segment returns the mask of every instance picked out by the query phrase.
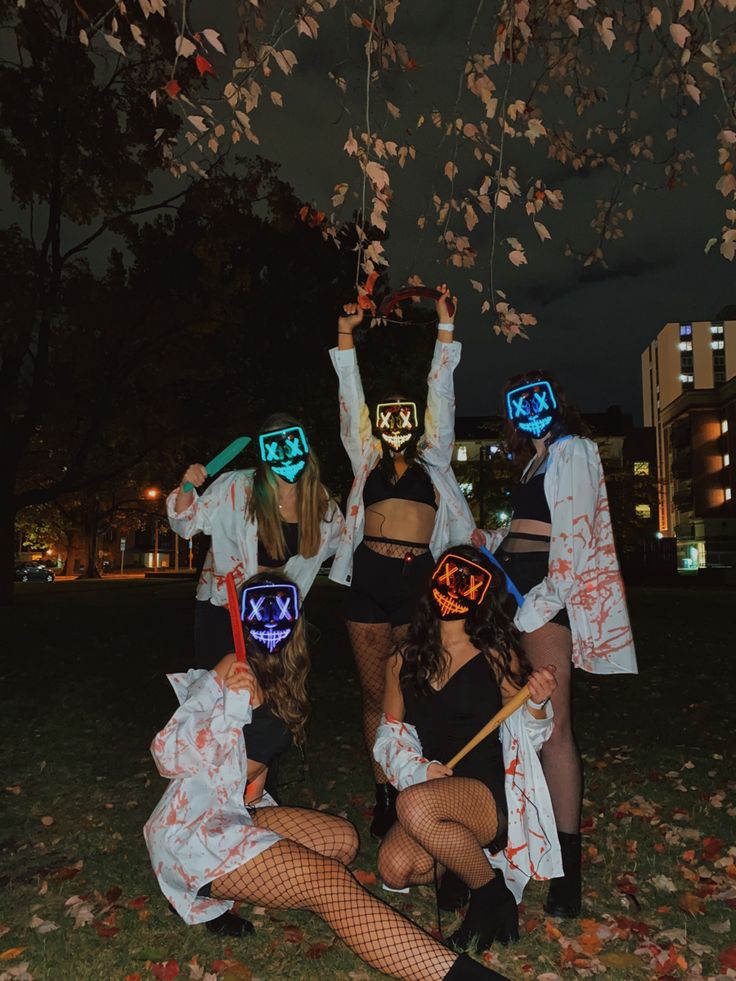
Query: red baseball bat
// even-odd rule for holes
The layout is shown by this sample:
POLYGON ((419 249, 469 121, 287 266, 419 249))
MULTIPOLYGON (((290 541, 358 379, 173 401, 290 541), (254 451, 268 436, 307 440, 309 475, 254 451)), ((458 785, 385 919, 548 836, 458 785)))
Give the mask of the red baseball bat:
POLYGON ((226 584, 228 600, 228 607, 234 643, 236 658, 239 662, 246 663, 247 660, 245 643, 239 609, 237 593, 234 578, 232 573, 226 574, 226 584))

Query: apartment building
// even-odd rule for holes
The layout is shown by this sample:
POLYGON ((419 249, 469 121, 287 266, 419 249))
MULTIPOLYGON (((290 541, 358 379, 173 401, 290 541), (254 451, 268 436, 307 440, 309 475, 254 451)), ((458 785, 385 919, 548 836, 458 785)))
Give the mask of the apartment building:
POLYGON ((653 426, 655 430, 658 485, 658 529, 663 536, 677 539, 678 568, 685 570, 695 570, 707 567, 736 566, 736 517, 732 460, 736 449, 733 444, 736 421, 736 319, 667 323, 642 354, 642 383, 645 426, 653 426))

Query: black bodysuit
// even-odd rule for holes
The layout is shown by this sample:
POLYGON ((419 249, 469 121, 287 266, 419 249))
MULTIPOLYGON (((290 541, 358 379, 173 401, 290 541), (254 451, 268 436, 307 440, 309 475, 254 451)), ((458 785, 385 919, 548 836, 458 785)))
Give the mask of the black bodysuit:
MULTIPOLYGON (((461 667, 438 691, 432 689, 425 695, 417 694, 407 681, 405 664, 401 668, 400 683, 405 709, 405 721, 416 727, 425 758, 446 763, 479 731, 502 706, 501 692, 487 659, 481 652, 461 667)), ((507 807, 504 786, 505 770, 501 743, 497 731, 490 735, 464 757, 454 768, 453 775, 477 779, 488 787, 495 800, 499 817, 499 830, 503 831, 501 841, 505 838, 507 807)))

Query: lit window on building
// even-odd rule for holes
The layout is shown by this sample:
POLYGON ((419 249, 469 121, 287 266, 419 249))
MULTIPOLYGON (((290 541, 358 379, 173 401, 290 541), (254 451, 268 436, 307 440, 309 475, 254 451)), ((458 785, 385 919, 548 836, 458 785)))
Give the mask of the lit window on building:
MULTIPOLYGON (((678 347, 680 351, 693 351, 692 341, 690 340, 688 341, 679 341, 678 347)), ((714 344, 718 342, 710 342, 714 344)))
POLYGON ((679 380, 683 385, 688 384, 692 385, 694 381, 694 374, 686 374, 684 373, 679 375, 679 380))
POLYGON ((725 499, 726 501, 730 501, 732 497, 732 491, 730 487, 729 487, 725 489, 725 499))
POLYGON ((635 504, 635 511, 637 518, 644 519, 651 519, 651 506, 645 503, 635 504))
POLYGON ((725 468, 730 466, 730 454, 726 453, 723 456, 723 467, 725 468))
POLYGON ((712 334, 717 335, 723 335, 724 331, 723 324, 711 324, 710 330, 712 334))
POLYGON ((724 434, 728 433, 729 430, 728 421, 724 419, 724 420, 721 421, 721 433, 724 434))
POLYGON ((724 340, 720 340, 715 340, 711 341, 711 345, 710 345, 713 350, 724 350, 724 340))
POLYGON ((680 337, 692 336, 692 324, 680 324, 680 337))
POLYGON ((650 466, 649 461, 635 461, 633 465, 633 474, 636 476, 650 476, 650 466))
POLYGON ((467 461, 467 447, 464 445, 459 445, 457 449, 457 462, 463 462, 467 461))

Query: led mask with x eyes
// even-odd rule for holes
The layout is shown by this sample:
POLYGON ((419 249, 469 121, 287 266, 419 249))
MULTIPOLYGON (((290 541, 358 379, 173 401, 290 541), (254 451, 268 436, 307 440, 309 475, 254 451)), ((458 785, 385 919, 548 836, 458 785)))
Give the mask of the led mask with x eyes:
POLYGON ((440 620, 456 620, 465 618, 482 603, 492 580, 492 575, 487 569, 463 557, 449 553, 437 565, 432 576, 432 595, 440 620))
POLYGON ((418 423, 417 411, 415 402, 399 401, 388 403, 378 403, 376 410, 376 427, 380 434, 382 440, 394 451, 399 451, 415 437, 418 423))
POLYGON ((291 583, 259 583, 244 588, 241 599, 241 617, 245 628, 251 636, 270 652, 278 651, 285 646, 294 630, 299 616, 299 608, 297 588, 291 583))
POLYGON ((306 465, 309 453, 309 446, 303 430, 301 426, 294 426, 265 433, 259 436, 259 444, 261 459, 270 466, 273 472, 289 483, 295 483, 298 479, 306 465))
POLYGON ((506 407, 509 420, 518 429, 532 437, 542 439, 548 434, 559 417, 558 405, 551 384, 544 379, 517 387, 506 394, 506 407))

